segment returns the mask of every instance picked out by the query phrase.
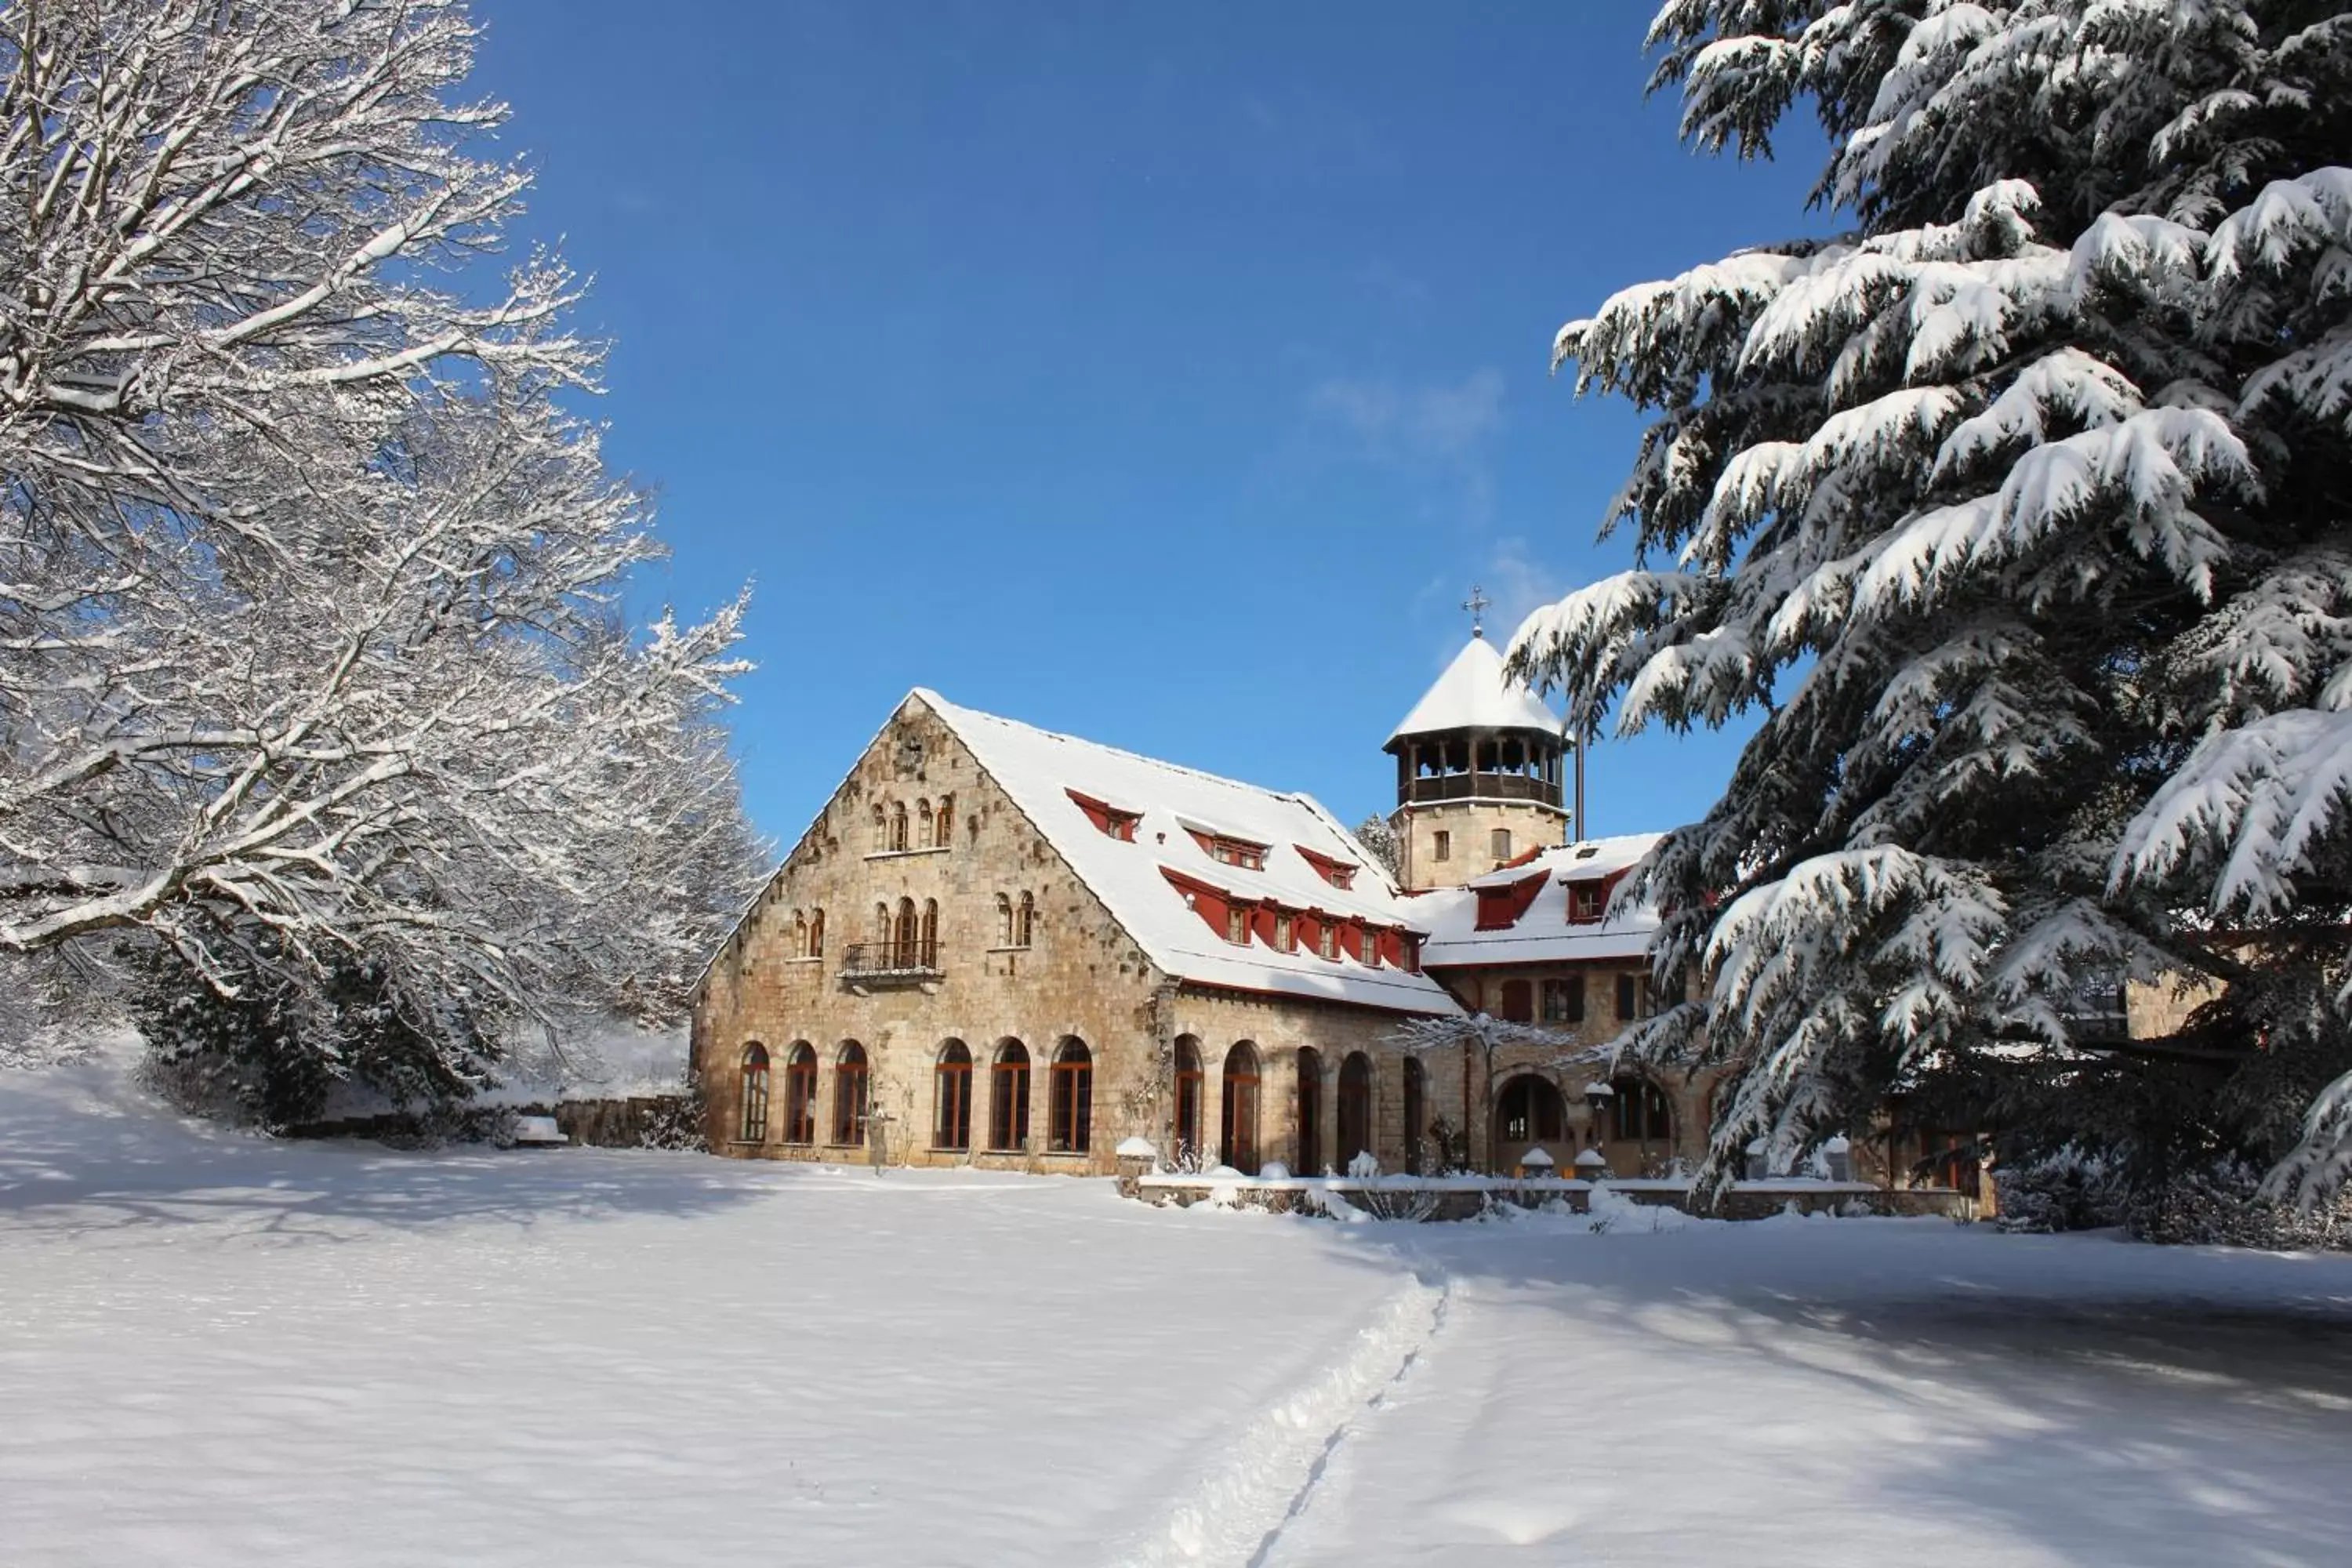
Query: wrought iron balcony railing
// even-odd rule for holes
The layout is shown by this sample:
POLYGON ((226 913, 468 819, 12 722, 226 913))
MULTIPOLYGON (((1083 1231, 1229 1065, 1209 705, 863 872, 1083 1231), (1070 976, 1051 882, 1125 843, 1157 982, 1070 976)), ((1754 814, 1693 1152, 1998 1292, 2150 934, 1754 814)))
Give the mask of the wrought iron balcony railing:
POLYGON ((938 942, 930 941, 884 942, 851 944, 846 947, 839 972, 842 978, 867 984, 914 984, 939 978, 941 973, 939 963, 938 942))

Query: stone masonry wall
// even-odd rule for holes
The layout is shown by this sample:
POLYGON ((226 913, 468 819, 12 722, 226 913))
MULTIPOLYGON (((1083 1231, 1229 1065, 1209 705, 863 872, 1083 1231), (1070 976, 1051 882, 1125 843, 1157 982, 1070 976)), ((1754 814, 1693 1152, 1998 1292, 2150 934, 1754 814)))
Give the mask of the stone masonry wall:
POLYGON ((782 867, 743 929, 716 960, 694 1016, 694 1054, 709 1101, 712 1149, 736 1156, 866 1162, 877 1140, 888 1163, 1109 1173, 1117 1142, 1141 1128, 1123 1108, 1151 1101, 1160 1073, 1150 1004, 1159 977, 1108 914, 950 731, 919 699, 909 698, 873 742, 782 867), (848 945, 876 941, 875 906, 938 900, 938 980, 853 986, 840 973, 848 945), (1048 1152, 1050 1060, 1065 1037, 1082 1039, 1093 1056, 1092 1131, 1086 1153, 1048 1152), (1028 1139, 1015 1150, 990 1151, 992 1090, 1012 1080, 991 1070, 1001 1042, 1019 1040, 1030 1055, 1028 1139), (949 1039, 962 1040, 973 1058, 971 1150, 935 1149, 939 1055, 949 1039), (867 1142, 835 1142, 835 1066, 845 1041, 862 1044, 870 1062, 870 1101, 878 1121, 867 1142), (953 798, 950 843, 925 848, 921 821, 910 824, 907 851, 877 848, 872 810, 953 798), (789 1058, 801 1042, 813 1048, 820 1067, 814 1142, 783 1143, 789 1058), (765 1136, 741 1138, 742 1054, 755 1041, 770 1053, 770 1109, 765 1136), (1016 904, 1024 891, 1034 899, 1034 921, 1026 948, 1005 942, 996 900, 1000 893, 1016 904), (824 953, 794 953, 796 921, 824 911, 824 953))
POLYGON ((1510 830, 1512 858, 1538 847, 1556 847, 1565 841, 1567 816, 1561 810, 1528 802, 1464 801, 1415 804, 1393 813, 1390 823, 1401 845, 1400 881, 1414 891, 1458 886, 1495 869, 1503 862, 1492 855, 1491 833, 1497 827, 1510 830), (1436 858, 1436 834, 1448 834, 1446 858, 1436 858))

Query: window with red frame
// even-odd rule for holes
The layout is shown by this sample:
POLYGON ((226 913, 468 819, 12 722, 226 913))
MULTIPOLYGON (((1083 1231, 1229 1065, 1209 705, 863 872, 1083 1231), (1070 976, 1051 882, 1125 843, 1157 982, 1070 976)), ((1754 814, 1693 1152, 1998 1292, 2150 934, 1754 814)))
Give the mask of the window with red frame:
POLYGON ((1065 793, 1086 815, 1097 830, 1108 837, 1132 843, 1141 814, 1117 807, 1071 788, 1065 793))

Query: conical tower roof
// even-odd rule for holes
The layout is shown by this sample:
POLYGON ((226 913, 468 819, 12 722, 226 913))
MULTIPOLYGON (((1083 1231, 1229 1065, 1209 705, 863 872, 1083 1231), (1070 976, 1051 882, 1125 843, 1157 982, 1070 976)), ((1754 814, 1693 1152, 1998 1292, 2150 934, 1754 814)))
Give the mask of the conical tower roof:
POLYGON ((1388 744, 1416 736, 1464 730, 1534 731, 1558 737, 1562 722, 1525 683, 1506 678, 1503 656, 1483 636, 1475 634, 1394 730, 1388 744))

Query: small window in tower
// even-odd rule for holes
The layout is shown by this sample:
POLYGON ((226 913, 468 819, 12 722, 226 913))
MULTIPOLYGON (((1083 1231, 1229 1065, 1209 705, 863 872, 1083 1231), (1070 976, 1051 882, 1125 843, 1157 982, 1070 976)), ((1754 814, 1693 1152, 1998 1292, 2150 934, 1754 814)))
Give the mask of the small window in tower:
POLYGON ((1510 830, 1507 828, 1495 828, 1491 834, 1491 855, 1498 861, 1509 860, 1512 853, 1510 830))
POLYGON ((1433 859, 1441 862, 1450 860, 1451 837, 1450 831, 1439 830, 1433 834, 1433 859))

